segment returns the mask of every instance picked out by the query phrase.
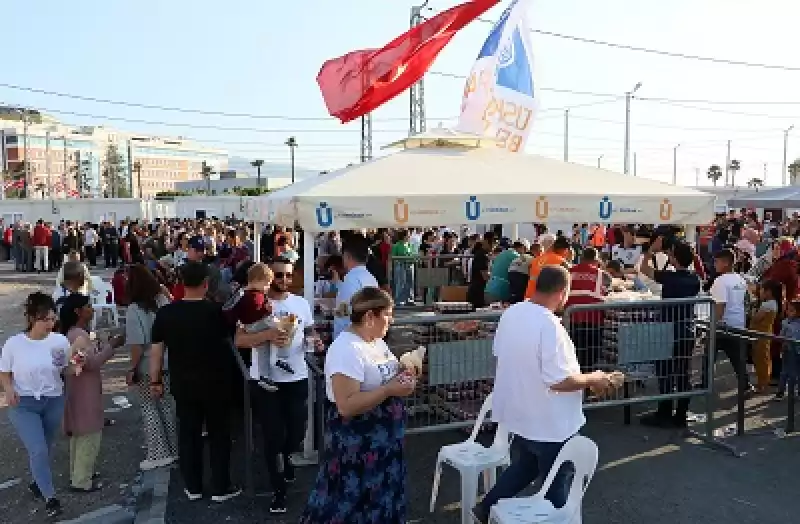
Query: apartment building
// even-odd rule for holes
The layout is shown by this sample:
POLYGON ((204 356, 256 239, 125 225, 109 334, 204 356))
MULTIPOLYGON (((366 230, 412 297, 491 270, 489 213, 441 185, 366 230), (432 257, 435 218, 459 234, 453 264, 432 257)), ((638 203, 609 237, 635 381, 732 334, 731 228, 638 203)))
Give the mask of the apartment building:
POLYGON ((149 198, 162 191, 175 190, 178 181, 202 180, 202 166, 204 162, 217 172, 228 169, 228 155, 226 151, 210 148, 183 138, 168 138, 132 133, 101 126, 69 126, 35 110, 0 106, 0 172, 4 173, 5 184, 11 175, 27 180, 28 194, 33 198, 59 198, 79 194, 84 197, 95 197, 120 195, 119 186, 124 186, 124 194, 149 198), (111 183, 103 176, 108 162, 108 151, 111 146, 118 154, 119 180, 111 183), (78 187, 78 180, 84 180, 84 187, 78 187), (27 174, 24 168, 27 160, 27 174))

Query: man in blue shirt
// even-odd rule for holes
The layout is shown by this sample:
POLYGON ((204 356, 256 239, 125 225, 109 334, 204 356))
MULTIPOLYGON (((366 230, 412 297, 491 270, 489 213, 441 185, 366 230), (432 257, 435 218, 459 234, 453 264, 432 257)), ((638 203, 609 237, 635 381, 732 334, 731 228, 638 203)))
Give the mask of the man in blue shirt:
POLYGON ((354 294, 366 287, 379 287, 377 280, 369 271, 366 266, 369 253, 369 247, 363 236, 353 235, 346 239, 342 248, 342 256, 344 268, 346 272, 343 281, 339 284, 335 302, 333 334, 334 339, 351 324, 350 317, 351 310, 350 301, 354 294))

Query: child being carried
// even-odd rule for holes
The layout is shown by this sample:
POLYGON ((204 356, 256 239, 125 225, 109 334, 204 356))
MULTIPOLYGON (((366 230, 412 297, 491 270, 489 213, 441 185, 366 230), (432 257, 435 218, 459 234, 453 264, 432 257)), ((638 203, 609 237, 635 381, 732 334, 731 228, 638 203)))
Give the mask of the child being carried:
MULTIPOLYGON (((247 273, 247 286, 239 289, 223 307, 223 309, 231 322, 242 324, 246 332, 254 333, 276 328, 285 332, 289 341, 293 340, 297 323, 296 318, 292 319, 293 315, 289 315, 277 317, 273 315, 272 305, 265 293, 274 279, 271 269, 265 264, 257 263, 250 267, 247 273)), ((258 372, 258 384, 263 388, 271 392, 277 391, 277 385, 269 378, 270 354, 270 344, 267 343, 253 349, 253 364, 258 372)), ((272 349, 276 352, 277 361, 275 365, 289 373, 295 373, 286 361, 288 357, 289 344, 285 347, 276 346, 272 349)))

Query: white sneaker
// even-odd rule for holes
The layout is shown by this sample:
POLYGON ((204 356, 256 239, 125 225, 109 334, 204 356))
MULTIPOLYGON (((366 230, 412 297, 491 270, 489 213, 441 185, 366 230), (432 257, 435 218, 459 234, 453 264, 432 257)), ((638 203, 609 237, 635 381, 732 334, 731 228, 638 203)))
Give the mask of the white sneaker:
POLYGON ((203 496, 202 493, 191 493, 188 489, 184 489, 184 491, 187 497, 190 501, 196 501, 202 499, 203 496))
POLYGON ((242 493, 242 490, 236 487, 231 486, 223 493, 212 495, 211 500, 218 503, 224 502, 238 496, 242 493))
POLYGON ((157 460, 145 460, 141 462, 139 466, 142 471, 147 471, 169 466, 176 462, 176 457, 166 457, 168 458, 157 460))

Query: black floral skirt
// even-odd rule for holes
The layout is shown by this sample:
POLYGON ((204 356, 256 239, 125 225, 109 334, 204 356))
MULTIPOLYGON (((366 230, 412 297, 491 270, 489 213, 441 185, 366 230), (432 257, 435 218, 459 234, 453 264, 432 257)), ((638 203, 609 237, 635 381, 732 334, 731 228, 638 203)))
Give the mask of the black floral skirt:
POLYGON ((327 405, 326 429, 319 473, 305 510, 300 520, 300 524, 401 524, 406 522, 406 500, 405 485, 407 469, 404 456, 405 406, 401 398, 392 397, 363 415, 347 419, 342 418, 334 404, 327 405))

